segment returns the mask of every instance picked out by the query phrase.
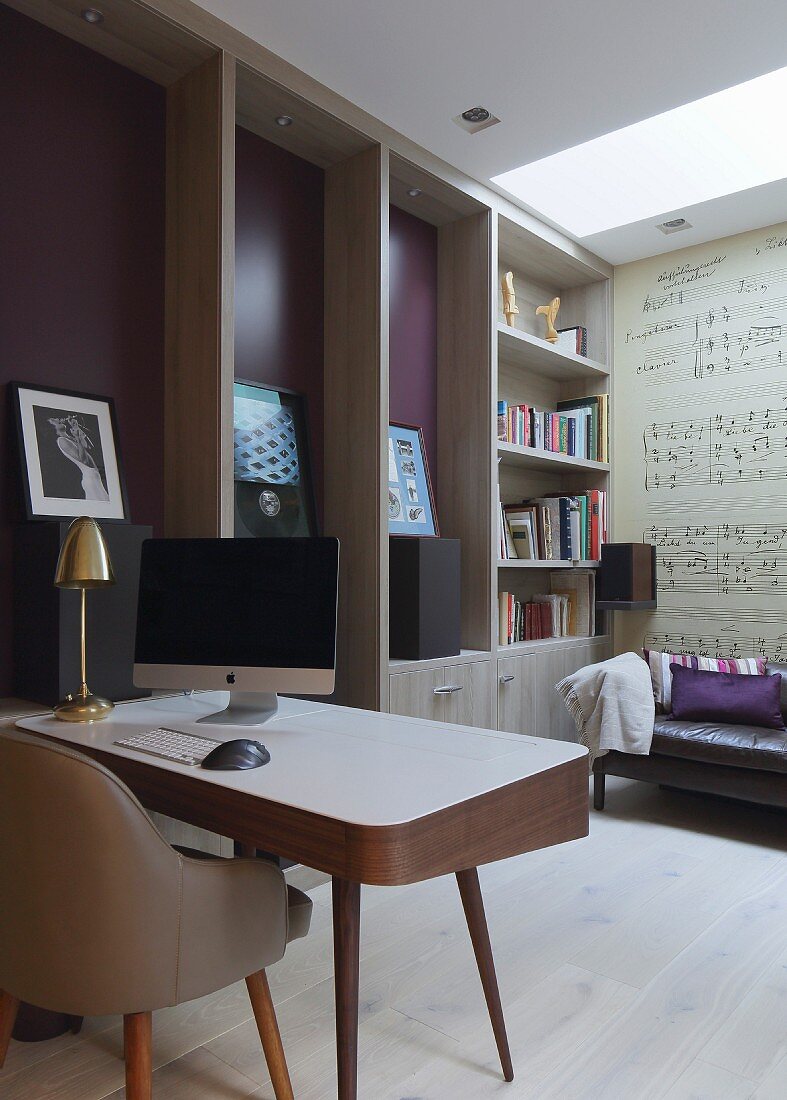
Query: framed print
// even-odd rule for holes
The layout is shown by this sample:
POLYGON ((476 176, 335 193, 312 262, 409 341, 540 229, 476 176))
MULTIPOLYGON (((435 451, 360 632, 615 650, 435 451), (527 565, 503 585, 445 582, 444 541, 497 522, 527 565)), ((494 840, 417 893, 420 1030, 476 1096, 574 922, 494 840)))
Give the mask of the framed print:
POLYGON ((28 519, 60 520, 83 516, 101 520, 129 521, 128 504, 120 457, 114 403, 110 398, 22 383, 9 383, 17 425, 24 496, 28 519))
POLYGON ((238 379, 234 385, 233 435, 234 439, 235 537, 276 537, 316 536, 318 532, 305 397, 288 389, 238 379))
POLYGON ((389 535, 439 537, 439 532, 422 429, 418 426, 390 423, 388 437, 388 501, 389 535))

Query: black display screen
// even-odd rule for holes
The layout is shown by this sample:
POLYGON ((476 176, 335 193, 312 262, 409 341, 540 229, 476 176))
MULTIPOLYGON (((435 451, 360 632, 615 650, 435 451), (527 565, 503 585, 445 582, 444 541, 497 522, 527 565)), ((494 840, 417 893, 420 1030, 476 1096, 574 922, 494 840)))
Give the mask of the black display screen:
POLYGON ((231 667, 333 669, 335 662, 336 616, 339 543, 333 538, 260 538, 252 539, 150 539, 142 547, 135 659, 137 664, 192 665, 231 667))

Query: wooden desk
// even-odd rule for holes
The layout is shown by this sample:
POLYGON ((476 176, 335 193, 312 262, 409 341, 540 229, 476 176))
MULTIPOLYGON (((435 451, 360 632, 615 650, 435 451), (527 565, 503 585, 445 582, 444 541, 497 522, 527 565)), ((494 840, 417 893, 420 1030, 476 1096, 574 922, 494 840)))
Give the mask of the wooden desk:
POLYGON ((455 872, 506 1080, 513 1074, 476 867, 482 864, 585 836, 588 831, 587 754, 585 748, 562 742, 283 699, 278 717, 253 731, 272 753, 269 766, 245 772, 213 772, 188 767, 121 748, 113 741, 161 725, 224 740, 250 735, 249 728, 194 726, 195 719, 226 704, 225 693, 205 693, 198 696, 136 701, 118 706, 106 721, 93 725, 67 724, 50 716, 25 718, 17 725, 78 749, 100 761, 126 782, 146 807, 327 872, 333 879, 334 948, 338 1084, 339 1100, 353 1100, 357 1095, 357 1045, 361 884, 399 885, 455 872))

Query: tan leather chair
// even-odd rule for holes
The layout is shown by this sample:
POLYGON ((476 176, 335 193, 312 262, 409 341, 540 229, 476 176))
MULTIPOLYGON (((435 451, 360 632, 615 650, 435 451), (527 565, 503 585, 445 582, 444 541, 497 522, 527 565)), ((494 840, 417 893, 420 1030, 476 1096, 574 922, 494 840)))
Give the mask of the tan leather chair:
POLYGON ((288 887, 278 866, 255 859, 190 858, 174 850, 162 837, 129 789, 106 768, 71 750, 14 730, 0 733, 0 1063, 2 1067, 20 1001, 74 1016, 123 1014, 127 1100, 147 1100, 151 1095, 151 1011, 202 996, 245 978, 277 1100, 293 1097, 265 969, 283 956, 288 941, 306 935, 312 914, 309 897, 288 887))

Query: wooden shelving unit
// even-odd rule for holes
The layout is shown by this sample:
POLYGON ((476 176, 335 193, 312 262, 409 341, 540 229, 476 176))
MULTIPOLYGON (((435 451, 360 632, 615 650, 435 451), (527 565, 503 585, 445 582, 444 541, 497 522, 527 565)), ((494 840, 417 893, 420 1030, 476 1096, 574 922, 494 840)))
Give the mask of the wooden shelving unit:
MULTIPOLYGON (((610 489, 610 464, 498 441, 496 437, 497 400, 555 410, 556 402, 610 392, 610 275, 599 265, 560 244, 537 239, 522 221, 500 213, 497 220, 498 232, 495 341, 496 359, 495 388, 491 419, 494 425, 493 451, 501 500, 510 504, 551 493, 572 493, 592 489, 610 489), (588 329, 588 357, 561 351, 544 339, 544 319, 535 315, 535 308, 557 296, 562 300, 557 322, 559 329, 581 324, 588 329), (508 326, 503 315, 500 280, 506 271, 513 271, 518 313, 515 329, 508 326)), ((576 736, 570 717, 554 688, 555 682, 583 665, 609 657, 612 647, 605 615, 597 615, 597 635, 591 638, 567 637, 496 646, 498 678, 498 727, 507 730, 535 732, 574 740, 576 736)), ((553 570, 597 567, 598 561, 536 561, 499 559, 493 585, 493 602, 496 610, 498 591, 514 592, 523 602, 547 590, 546 575, 553 570)), ((496 516, 492 534, 496 548, 498 535, 496 516)), ((499 637, 495 620, 494 641, 499 637)))
POLYGON ((552 491, 609 487, 609 466, 496 443, 497 396, 544 405, 605 390, 609 384, 609 265, 509 201, 441 161, 199 7, 176 0, 111 0, 99 28, 87 23, 72 0, 10 0, 10 5, 167 89, 166 530, 171 535, 228 537, 233 534, 232 408, 235 304, 235 127, 237 123, 325 171, 324 419, 324 532, 342 540, 337 703, 370 708, 420 707, 426 716, 570 738, 562 712, 554 709, 552 685, 574 662, 600 658, 610 639, 568 639, 497 650, 497 593, 501 573, 526 592, 543 582, 544 570, 574 567, 574 563, 497 563, 497 492, 512 501, 552 491), (442 535, 461 539, 463 570, 462 656, 425 666, 388 660, 388 542, 386 501, 389 358, 388 248, 390 203, 438 227, 437 498, 442 535), (559 327, 584 324, 589 332, 588 359, 558 351, 545 342, 535 306, 560 295, 559 327), (513 269, 520 313, 516 330, 507 330, 501 310, 500 274, 513 269), (450 675, 462 689, 451 695, 453 710, 432 711, 435 681, 450 675), (498 693, 499 665, 518 663, 516 704, 498 693), (286 128, 275 123, 282 114, 294 119, 286 128))

